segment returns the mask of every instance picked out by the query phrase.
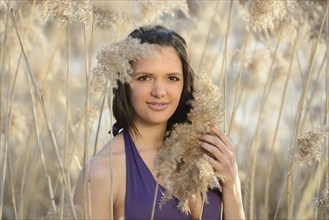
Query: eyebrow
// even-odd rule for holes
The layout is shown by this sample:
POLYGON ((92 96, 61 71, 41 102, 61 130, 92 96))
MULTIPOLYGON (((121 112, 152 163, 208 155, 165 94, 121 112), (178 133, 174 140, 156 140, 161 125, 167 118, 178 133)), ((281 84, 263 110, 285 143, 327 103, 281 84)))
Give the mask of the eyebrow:
MULTIPOLYGON (((145 74, 148 75, 154 75, 154 73, 144 72, 133 72, 133 75, 145 74)), ((183 75, 183 73, 177 72, 174 72, 170 73, 165 73, 168 75, 183 75)))
POLYGON ((183 73, 178 72, 175 72, 171 73, 166 73, 169 75, 183 75, 183 73))

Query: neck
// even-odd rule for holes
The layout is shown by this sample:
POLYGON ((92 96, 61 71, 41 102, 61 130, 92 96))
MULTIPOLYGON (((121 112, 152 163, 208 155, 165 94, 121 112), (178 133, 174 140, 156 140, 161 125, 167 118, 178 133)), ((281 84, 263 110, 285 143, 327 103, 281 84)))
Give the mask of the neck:
POLYGON ((139 134, 134 132, 130 130, 130 133, 133 139, 136 146, 141 149, 159 148, 163 146, 163 143, 166 130, 166 124, 156 125, 149 125, 145 126, 140 124, 136 124, 136 128, 138 129, 139 134))

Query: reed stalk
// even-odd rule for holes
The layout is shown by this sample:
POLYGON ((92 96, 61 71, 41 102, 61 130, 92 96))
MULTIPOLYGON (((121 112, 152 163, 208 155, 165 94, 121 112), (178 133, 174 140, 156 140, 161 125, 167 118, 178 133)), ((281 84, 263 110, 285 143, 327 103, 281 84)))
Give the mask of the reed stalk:
POLYGON ((276 121, 276 124, 274 133, 270 149, 270 155, 271 155, 268 163, 265 181, 266 181, 265 186, 265 214, 264 218, 268 219, 269 217, 269 198, 271 178, 272 171, 274 160, 274 155, 275 157, 274 151, 276 144, 277 139, 283 111, 284 104, 285 102, 288 85, 292 71, 293 62, 295 58, 296 48, 297 50, 297 44, 299 37, 299 29, 297 32, 297 36, 294 42, 292 55, 290 61, 288 73, 285 83, 284 88, 282 95, 278 117, 276 121))
MULTIPOLYGON (((20 55, 18 59, 18 63, 16 69, 14 77, 13 82, 12 88, 10 94, 10 100, 9 105, 8 118, 9 122, 8 123, 8 140, 10 140, 10 130, 11 118, 12 104, 14 100, 14 93, 16 86, 15 88, 18 72, 18 71, 20 64, 22 53, 20 53, 20 55)), ((12 179, 10 173, 9 176, 9 177, 11 185, 12 200, 15 217, 16 218, 18 217, 17 212, 15 193, 15 187, 13 187, 12 179)), ((8 165, 9 167, 10 163, 8 159, 8 165)), ((10 168, 8 171, 10 172, 10 168)), ((9 85, 11 84, 9 83, 8 83, 9 85)), ((9 157, 7 158, 9 159, 9 157)))
POLYGON ((66 93, 65 112, 65 133, 63 150, 64 160, 64 169, 65 173, 67 172, 66 153, 67 146, 69 141, 69 137, 68 133, 69 129, 69 122, 68 124, 69 118, 69 89, 70 71, 70 36, 70 19, 68 19, 67 24, 67 63, 66 82, 66 93))
MULTIPOLYGON (((326 66, 326 103, 325 110, 326 108, 325 115, 325 121, 327 126, 329 126, 329 84, 329 43, 329 34, 327 30, 326 40, 326 59, 327 57, 326 66)), ((329 137, 326 138, 327 143, 324 151, 326 164, 329 164, 329 137)), ((329 170, 328 168, 326 175, 326 183, 325 181, 326 186, 325 186, 328 190, 329 188, 329 170)), ((327 19, 326 21, 327 25, 327 29, 328 31, 329 29, 329 16, 327 13, 327 19)), ((329 3, 327 0, 327 11, 329 3)))
MULTIPOLYGON (((17 78, 19 70, 21 60, 22 56, 22 52, 21 51, 19 56, 14 77, 13 82, 12 88, 10 93, 11 95, 10 99, 9 114, 8 112, 9 123, 8 132, 10 133, 11 116, 12 108, 12 104, 14 101, 14 97, 16 85, 17 78)), ((17 219, 19 215, 20 211, 19 214, 17 211, 15 194, 15 188, 13 185, 11 175, 9 175, 11 192, 12 192, 12 200, 15 217, 17 219)), ((21 186, 21 198, 23 198, 24 185, 25 175, 25 167, 24 165, 23 179, 22 177, 21 186)), ((21 202, 20 209, 24 206, 22 204, 25 202, 21 202)), ((8 167, 10 164, 10 162, 8 162, 8 167)), ((10 135, 8 139, 9 141, 10 139, 10 135)), ((10 174, 10 170, 9 168, 9 172, 10 174)))
MULTIPOLYGON (((293 144, 290 149, 292 149, 296 142, 298 135, 300 131, 302 118, 304 111, 304 107, 307 93, 311 78, 313 71, 314 64, 316 51, 320 40, 325 20, 327 15, 328 9, 328 4, 323 13, 323 17, 321 23, 320 29, 312 51, 311 56, 310 64, 308 69, 306 78, 302 93, 299 102, 297 118, 297 121, 295 131, 295 135, 294 139, 293 144)), ((289 159, 288 172, 286 182, 287 180, 287 192, 286 190, 287 198, 287 219, 292 219, 293 217, 294 201, 293 192, 292 194, 293 186, 293 165, 292 156, 290 153, 289 159)))
MULTIPOLYGON (((2 216, 3 202, 5 181, 4 170, 3 168, 5 168, 4 165, 6 158, 6 151, 5 146, 4 144, 3 155, 1 159, 3 162, 1 167, 2 167, 1 177, 0 194, 0 218, 2 218, 2 216)), ((2 89, 3 85, 2 80, 2 74, 0 74, 0 115, 3 115, 2 114, 2 104, 1 106, 2 100, 2 89)), ((0 116, 0 128, 1 130, 5 128, 2 128, 2 117, 0 116)), ((2 149, 2 140, 1 136, 3 135, 0 135, 0 146, 2 149)))
POLYGON ((84 203, 85 217, 87 219, 91 219, 92 214, 91 211, 91 206, 90 185, 90 169, 88 161, 89 159, 89 146, 88 148, 89 140, 89 126, 88 122, 89 114, 89 106, 90 84, 90 75, 88 57, 87 40, 86 27, 84 23, 84 37, 85 59, 85 78, 86 82, 85 99, 84 126, 84 159, 84 167, 85 167, 83 175, 84 185, 84 197, 85 205, 84 203))
MULTIPOLYGON (((2 128, 2 94, 3 82, 5 57, 6 46, 8 30, 9 13, 8 10, 6 14, 5 27, 4 38, 2 47, 1 52, 1 63, 0 84, 0 131, 2 128)), ((0 219, 2 219, 3 204, 4 192, 5 185, 6 173, 7 155, 8 147, 6 144, 7 141, 6 138, 7 135, 5 133, 4 146, 3 144, 2 164, 2 169, 0 195, 0 219)), ((2 136, 0 133, 0 148, 2 144, 2 136)), ((7 5, 8 4, 7 0, 5 0, 7 5)), ((6 128, 7 127, 3 128, 6 132, 6 128)))
POLYGON ((233 123, 235 116, 236 110, 237 112, 238 106, 239 104, 238 99, 240 92, 241 80, 244 70, 244 64, 246 57, 246 49, 249 36, 249 35, 248 31, 247 34, 244 38, 244 43, 242 57, 239 74, 237 84, 236 82, 235 91, 235 96, 234 98, 232 110, 231 117, 229 124, 228 133, 227 131, 228 136, 229 136, 233 123))
POLYGON ((213 28, 214 21, 218 7, 219 3, 219 1, 217 1, 216 4, 211 20, 211 21, 207 35, 207 37, 205 45, 203 49, 201 57, 198 68, 199 70, 203 65, 203 64, 206 52, 207 49, 210 41, 211 35, 213 28))
MULTIPOLYGON (((79 118, 79 122, 76 134, 73 136, 72 137, 73 140, 71 145, 73 146, 71 150, 72 151, 67 154, 73 155, 74 151, 75 151, 76 145, 78 141, 78 136, 80 133, 81 128, 82 126, 82 122, 84 118, 84 112, 83 110, 83 115, 79 118)), ((73 159, 75 160, 80 170, 84 168, 81 165, 77 156, 73 156, 69 158, 68 161, 67 167, 71 167, 73 159)))
POLYGON ((58 43, 57 42, 56 46, 52 52, 50 57, 49 60, 46 70, 43 75, 42 79, 40 80, 41 82, 40 89, 41 87, 40 91, 43 92, 45 87, 47 87, 47 83, 46 82, 48 75, 51 71, 50 72, 51 65, 53 61, 53 59, 57 50, 59 47, 58 43))
POLYGON ((64 206, 65 194, 65 190, 66 189, 62 188, 61 195, 61 200, 60 205, 61 203, 60 208, 60 220, 62 220, 64 217, 64 206))
MULTIPOLYGON (((92 24, 91 29, 91 33, 89 50, 89 54, 86 52, 84 52, 90 56, 88 57, 90 58, 86 61, 90 63, 89 64, 85 66, 88 66, 88 70, 87 71, 90 76, 91 71, 91 67, 92 59, 91 57, 93 52, 92 49, 93 42, 94 24, 94 18, 92 24)), ((71 152, 68 154, 73 154, 74 150, 75 150, 76 144, 78 140, 78 135, 82 125, 82 121, 85 121, 85 110, 86 112, 85 105, 83 109, 83 113, 82 117, 79 118, 79 125, 77 131, 77 135, 73 138, 74 140, 72 145, 73 145, 71 152)), ((81 169, 83 168, 77 159, 77 157, 74 157, 75 161, 78 163, 78 167, 81 169)), ((68 162, 67 167, 70 167, 73 159, 73 157, 71 157, 68 162)), ((90 85, 91 87, 92 82, 89 76, 90 85)), ((85 44, 85 48, 87 48, 86 43, 85 44)), ((86 91, 85 95, 87 93, 86 91)))
POLYGON ((156 205, 158 191, 159 185, 157 182, 156 186, 156 190, 155 188, 153 203, 152 207, 151 218, 149 219, 154 220, 154 216, 156 205))
MULTIPOLYGON (((22 56, 22 51, 21 51, 18 58, 15 74, 14 76, 12 88, 10 94, 10 100, 8 116, 9 120, 8 125, 8 140, 10 140, 10 130, 11 120, 12 104, 14 101, 14 97, 16 85, 16 82, 19 70, 21 60, 22 56)), ((10 158, 8 154, 8 176, 10 183, 11 194, 15 218, 18 218, 19 213, 18 215, 16 204, 16 200, 15 195, 16 195, 15 191, 14 182, 12 178, 10 166, 10 158)), ((25 34, 27 34, 31 23, 31 19, 28 19, 27 25, 26 27, 25 34)), ((30 15, 34 13, 35 4, 35 1, 33 1, 33 2, 30 15)), ((23 181, 21 181, 22 190, 21 193, 21 198, 23 198, 23 193, 24 179, 23 177, 23 181)), ((23 201, 20 207, 20 208, 23 207, 24 202, 23 201)), ((10 85, 10 80, 8 80, 9 82, 8 84, 10 85)), ((8 15, 7 18, 9 17, 8 15)))
MULTIPOLYGON (((205 202, 203 198, 201 198, 201 208, 199 220, 202 220, 203 215, 204 207, 205 202)), ((221 205, 221 210, 223 206, 224 205, 221 205)), ((221 218, 222 220, 222 217, 220 214, 221 218)))
MULTIPOLYGON (((48 114, 46 108, 44 104, 43 98, 37 86, 35 81, 27 54, 25 48, 24 44, 17 26, 16 19, 14 14, 13 9, 10 9, 10 16, 18 39, 20 44, 21 50, 22 50, 27 67, 27 73, 29 76, 32 82, 33 87, 38 99, 41 106, 47 127, 48 132, 51 140, 52 145, 56 155, 57 162, 59 166, 60 170, 60 172, 63 178, 63 182, 64 186, 67 191, 67 195, 69 196, 70 195, 65 175, 64 169, 56 139, 48 118, 48 114)), ((72 211, 74 215, 76 219, 76 213, 73 204, 73 202, 70 202, 72 211)), ((7 6, 9 9, 8 5, 7 6)), ((68 199, 71 200, 73 199, 68 199)))
MULTIPOLYGON (((56 211, 57 209, 55 199, 54 191, 50 173, 49 172, 46 163, 46 158, 43 147, 39 139, 39 135, 37 135, 36 135, 38 139, 37 140, 37 145, 39 149, 40 153, 40 157, 42 165, 43 170, 45 174, 46 180, 48 187, 49 191, 49 195, 51 202, 53 210, 56 211)), ((55 54, 56 48, 52 53, 47 69, 45 73, 41 84, 45 86, 45 81, 47 78, 48 73, 50 72, 49 70, 51 65, 50 64, 55 54)), ((33 106, 36 106, 34 95, 32 96, 33 93, 30 92, 30 96, 32 97, 33 101, 32 100, 33 106)), ((36 115, 33 115, 33 116, 35 123, 36 127, 39 123, 35 121, 36 115)), ((18 66, 19 64, 21 59, 22 53, 21 51, 21 53, 18 62, 18 66)), ((44 89, 42 86, 41 91, 41 93, 44 89)), ((34 130, 38 130, 37 126, 34 130)), ((31 82, 29 80, 29 86, 31 82)), ((36 134, 40 133, 38 132, 36 132, 36 134)), ((18 67, 17 70, 18 72, 18 67)))
MULTIPOLYGON (((55 203, 53 191, 51 183, 51 179, 47 171, 46 165, 43 153, 43 147, 40 138, 39 125, 36 106, 37 106, 34 95, 33 90, 32 92, 31 82, 30 78, 26 75, 26 79, 28 83, 28 87, 31 100, 31 109, 33 117, 34 128, 35 136, 37 143, 37 145, 40 151, 40 155, 42 163, 48 182, 51 185, 48 185, 50 190, 50 197, 52 204, 54 210, 56 210, 56 205, 55 203)), ((27 169, 27 165, 30 158, 28 157, 30 149, 28 146, 27 150, 28 152, 24 155, 26 155, 24 169, 21 182, 21 200, 19 212, 19 215, 18 215, 20 219, 24 218, 24 214, 23 216, 24 211, 25 193, 25 188, 26 178, 28 170, 32 170, 31 169, 27 169)))
MULTIPOLYGON (((20 182, 21 186, 20 197, 19 209, 18 211, 17 218, 22 219, 24 214, 25 198, 25 187, 27 172, 28 168, 27 167, 29 157, 27 156, 26 156, 24 162, 22 178, 20 182)), ((30 149, 29 145, 32 134, 31 132, 27 147, 25 154, 26 155, 29 155, 30 149)), ((39 140, 39 133, 36 133, 36 138, 38 142, 39 140)), ((32 101, 31 102, 31 106, 33 109, 34 105, 34 102, 32 101)), ((18 64, 16 73, 18 73, 19 64, 18 64)), ((28 83, 29 89, 29 91, 31 91, 30 84, 29 85, 28 83)), ((30 92, 31 101, 32 99, 33 101, 32 96, 30 92)), ((28 79, 28 78, 25 74, 27 81, 28 79)), ((14 86, 16 85, 13 85, 13 89, 14 91, 14 86)), ((37 127, 33 127, 36 129, 37 129, 37 127)), ((29 83, 29 81, 27 82, 29 83)))
MULTIPOLYGON (((327 27, 326 42, 326 74, 325 78, 326 82, 325 86, 326 90, 326 95, 325 99, 326 101, 325 106, 325 110, 324 125, 325 123, 328 127, 329 125, 329 78, 329 32, 328 34, 329 26, 329 15, 327 11, 327 15, 326 23, 327 27)), ((325 141, 324 148, 323 153, 324 151, 324 164, 329 164, 329 137, 327 136, 325 141)), ((325 175, 325 178, 324 189, 328 189, 329 191, 329 169, 327 166, 327 171, 325 175)), ((327 0, 327 10, 328 10, 329 3, 327 0)), ((318 206, 316 206, 316 211, 318 211, 318 206)), ((320 192, 320 188, 319 186, 319 190, 320 192)))
MULTIPOLYGON (((10 92, 10 96, 8 116, 8 140, 10 140, 10 133, 11 115, 12 105, 14 98, 14 94, 17 76, 18 75, 18 71, 20 64, 22 53, 20 53, 18 60, 18 65, 17 63, 15 74, 14 76, 12 88, 10 92)), ((15 193, 15 187, 13 187, 13 181, 12 179, 9 164, 10 166, 10 159, 8 156, 8 175, 10 182, 11 194, 13 206, 15 217, 16 218, 18 217, 17 212, 15 193)), ((10 78, 7 80, 9 81, 8 86, 10 86, 10 78)), ((1 93, 0 95, 1 97, 1 93)), ((1 99, 0 101, 1 103, 1 99)))
MULTIPOLYGON (((97 152, 97 148, 99 135, 101 124, 104 107, 105 106, 106 94, 104 94, 102 98, 101 105, 101 109, 99 115, 98 123, 96 132, 94 148, 93 155, 94 157, 97 152)), ((92 58, 93 42, 94 28, 95 17, 93 15, 92 19, 91 34, 91 35, 89 51, 89 62, 90 60, 89 69, 91 66, 92 58)), ((90 68, 89 70, 90 74, 91 72, 90 68)))
MULTIPOLYGON (((3 156, 4 158, 2 168, 3 168, 2 171, 1 183, 2 181, 1 188, 1 198, 0 209, 1 207, 0 213, 0 217, 2 217, 2 213, 3 201, 4 191, 6 175, 6 171, 8 168, 8 174, 10 178, 11 176, 10 171, 10 167, 6 167, 11 164, 9 164, 9 156, 8 149, 9 143, 8 145, 9 139, 9 117, 10 95, 10 83, 8 83, 7 88, 7 95, 6 112, 5 127, 4 148, 4 152, 3 156)), ((8 79, 10 79, 10 70, 8 70, 8 79)))
POLYGON ((225 133, 226 129, 226 102, 227 84, 226 63, 227 51, 227 45, 230 28, 231 18, 231 14, 232 10, 233 0, 230 1, 229 9, 229 13, 227 23, 227 28, 225 34, 224 49, 222 62, 221 71, 220 73, 221 77, 219 85, 219 91, 223 91, 223 115, 223 123, 222 128, 225 133))
MULTIPOLYGON (((84 169, 83 173, 84 187, 84 203, 85 217, 89 219, 90 219, 92 215, 91 206, 91 200, 90 177, 90 169, 88 159, 89 161, 89 135, 88 137, 89 129, 89 122, 88 124, 89 116, 89 100, 90 94, 91 78, 90 80, 91 71, 90 66, 91 68, 91 60, 93 40, 94 26, 94 15, 93 17, 91 31, 90 41, 89 46, 89 51, 88 53, 87 40, 86 24, 84 24, 84 38, 85 60, 85 68, 86 72, 85 73, 86 85, 84 117, 85 126, 83 127, 85 128, 84 133, 84 169)), ((94 155, 95 153, 95 148, 94 150, 94 155)))
MULTIPOLYGON (((233 4, 233 0, 230 1, 229 10, 229 14, 228 18, 227 23, 224 41, 224 49, 222 63, 220 73, 221 76, 219 85, 219 89, 222 90, 223 86, 225 87, 225 86, 226 78, 225 80, 226 76, 225 74, 226 66, 227 48, 228 37, 230 29, 231 17, 232 6, 233 4)), ((224 94, 224 99, 225 99, 225 95, 224 94)), ((224 106, 225 104, 225 100, 224 101, 224 106)), ((225 90, 225 88, 224 87, 224 92, 225 90)), ((224 117, 225 119, 225 116, 224 117)))
MULTIPOLYGON (((270 90, 269 88, 271 84, 272 74, 273 74, 274 58, 271 63, 269 71, 267 75, 267 79, 263 88, 262 96, 261 100, 259 113, 254 137, 252 140, 250 158, 251 156, 251 167, 250 184, 249 205, 249 219, 253 219, 254 217, 254 192, 255 178, 257 161, 258 151, 258 142, 259 134, 261 126, 263 120, 263 116, 265 108, 265 104, 267 99, 266 92, 270 90)), ((272 57, 276 56, 283 32, 281 28, 279 38, 278 40, 273 54, 272 57)))
POLYGON ((24 218, 25 200, 27 196, 26 195, 26 178, 28 175, 27 173, 32 170, 31 167, 31 162, 29 167, 28 168, 28 164, 30 160, 29 155, 30 157, 30 153, 31 147, 29 147, 30 145, 33 134, 31 133, 30 133, 28 138, 27 145, 28 147, 24 150, 26 150, 24 153, 24 158, 23 172, 20 184, 21 185, 20 194, 20 203, 18 213, 18 219, 22 219, 24 218))
POLYGON ((300 71, 298 71, 300 79, 301 80, 303 80, 304 77, 303 72, 303 68, 302 67, 300 58, 298 52, 296 55, 298 70, 300 71))
POLYGON ((310 202, 311 201, 312 201, 314 195, 317 190, 318 186, 317 182, 321 182, 322 179, 325 178, 327 170, 328 170, 328 165, 325 163, 321 163, 318 168, 313 177, 309 179, 307 186, 304 188, 308 190, 303 190, 303 194, 296 214, 296 218, 294 219, 311 219, 312 217, 312 209, 309 208, 310 202))
MULTIPOLYGON (((114 219, 114 200, 113 185, 114 181, 113 176, 112 156, 113 156, 112 142, 113 138, 111 137, 109 141, 110 157, 110 211, 111 219, 114 219)), ((109 94, 109 106, 111 114, 110 115, 110 120, 109 118, 110 125, 113 125, 113 113, 112 115, 113 109, 113 95, 112 90, 109 94)))
POLYGON ((273 219, 276 220, 277 218, 278 212, 280 207, 279 206, 281 203, 283 196, 283 194, 285 190, 287 183, 286 181, 285 181, 280 193, 278 200, 278 201, 274 217, 273 219))
MULTIPOLYGON (((308 105, 307 103, 306 108, 305 115, 308 115, 310 112, 312 104, 313 98, 314 100, 316 90, 314 89, 309 92, 311 92, 310 97, 308 100, 308 105)), ((326 52, 323 57, 322 61, 318 70, 315 79, 316 83, 319 79, 321 75, 321 73, 325 63, 326 63, 326 52)), ((304 117, 301 124, 301 129, 303 129, 305 124, 307 120, 307 117, 304 117)))
POLYGON ((95 155, 97 151, 98 140, 101 124, 103 112, 104 107, 106 98, 106 94, 104 94, 102 98, 101 107, 99 115, 97 128, 96 133, 94 148, 93 156, 95 156, 95 155))
MULTIPOLYGON (((70 19, 69 17, 67 21, 66 34, 67 38, 66 45, 66 55, 67 53, 66 62, 66 72, 65 93, 65 113, 64 132, 64 136, 63 157, 63 162, 64 174, 69 174, 68 173, 67 168, 67 157, 66 159, 67 152, 67 148, 69 140, 69 134, 68 136, 69 128, 69 122, 68 124, 69 118, 69 99, 70 95, 69 92, 70 82, 69 84, 70 76, 70 36, 70 19)), ((60 207, 60 219, 62 220, 63 219, 64 211, 64 205, 65 201, 64 197, 65 193, 64 189, 62 188, 61 198, 62 198, 60 202, 61 203, 60 207)), ((69 196, 70 198, 71 192, 70 188, 71 190, 70 184, 68 184, 68 188, 69 196)), ((67 179, 68 183, 69 181, 69 176, 67 179)), ((67 175, 64 176, 65 179, 67 175)))

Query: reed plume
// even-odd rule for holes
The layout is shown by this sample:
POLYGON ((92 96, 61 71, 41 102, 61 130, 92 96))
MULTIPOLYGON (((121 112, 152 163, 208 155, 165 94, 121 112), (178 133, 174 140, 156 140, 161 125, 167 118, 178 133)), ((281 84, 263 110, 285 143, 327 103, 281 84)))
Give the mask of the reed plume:
MULTIPOLYGON (((306 1, 297 1, 298 3, 298 7, 301 13, 302 13, 301 17, 305 18, 305 24, 307 27, 307 31, 311 39, 316 39, 319 33, 320 28, 323 17, 323 12, 328 9, 327 8, 328 1, 324 0, 310 0, 306 1)), ((324 25, 321 35, 321 40, 325 40, 328 33, 328 29, 327 25, 324 25)))
POLYGON ((123 12, 119 11, 114 11, 109 8, 99 7, 94 6, 93 11, 93 13, 95 21, 95 27, 105 31, 115 32, 118 25, 121 21, 125 21, 131 24, 134 24, 134 20, 125 15, 123 12))
MULTIPOLYGON (((58 206, 56 210, 49 210, 44 218, 46 220, 61 219, 65 220, 74 219, 74 216, 70 207, 69 204, 64 204, 62 208, 58 206)), ((83 219, 84 215, 83 214, 83 210, 80 206, 76 205, 74 206, 77 215, 77 219, 83 219)))
POLYGON ((244 19, 246 23, 246 29, 264 33, 266 36, 270 32, 275 28, 275 23, 278 21, 282 21, 288 13, 288 9, 293 5, 291 0, 270 1, 258 0, 249 0, 247 1, 240 1, 244 8, 242 14, 244 19))
MULTIPOLYGON (((296 34, 297 29, 304 31, 303 35, 309 34, 310 38, 315 38, 318 34, 321 24, 321 19, 328 3, 328 1, 322 0, 305 0, 301 1, 285 0, 249 0, 245 1, 241 0, 239 1, 243 8, 242 11, 242 16, 245 22, 247 31, 253 30, 257 33, 263 34, 267 37, 271 36, 275 38, 280 29, 282 29, 287 37, 293 39, 296 34)), ((324 40, 328 32, 327 28, 325 27, 322 34, 324 40)))
POLYGON ((46 20, 50 17, 54 17, 58 24, 61 24, 66 21, 79 21, 85 23, 87 22, 88 15, 91 14, 92 10, 92 6, 89 0, 55 0, 57 1, 51 0, 44 0, 40 2, 41 6, 42 15, 46 20))
POLYGON ((138 8, 140 8, 141 13, 139 14, 143 15, 141 19, 141 21, 147 23, 158 22, 163 15, 167 14, 173 16, 175 15, 176 11, 181 10, 188 18, 189 14, 189 9, 186 0, 169 1, 163 0, 151 0, 147 1, 143 0, 135 0, 135 2, 138 8))
POLYGON ((323 216, 326 220, 326 217, 329 217, 329 186, 327 183, 327 187, 320 191, 319 195, 313 199, 313 202, 315 206, 316 206, 321 210, 323 210, 323 216))
POLYGON ((190 123, 176 124, 168 137, 165 141, 165 145, 160 151, 158 157, 155 162, 156 171, 159 178, 164 181, 167 190, 160 203, 163 204, 174 196, 179 199, 179 209, 186 213, 190 212, 188 205, 188 200, 201 195, 204 201, 207 201, 207 192, 209 188, 220 187, 217 177, 223 180, 223 175, 214 172, 213 168, 202 158, 202 154, 207 153, 198 146, 198 136, 205 133, 211 132, 210 126, 220 126, 222 114, 220 109, 221 97, 219 90, 213 83, 209 75, 202 71, 196 79, 195 86, 194 99, 191 103, 192 109, 188 116, 190 123))
POLYGON ((304 166, 305 165, 312 165, 315 161, 319 161, 320 159, 320 153, 321 151, 319 145, 324 141, 326 136, 328 136, 329 127, 327 126, 321 126, 302 134, 298 136, 295 148, 294 149, 293 155, 294 157, 294 161, 298 163, 300 167, 304 166))
POLYGON ((96 67, 94 68, 93 72, 96 76, 98 87, 104 91, 110 91, 117 86, 117 82, 118 80, 124 83, 130 83, 131 80, 130 75, 133 71, 129 62, 148 57, 156 56, 157 46, 145 43, 141 44, 139 40, 129 37, 128 37, 123 40, 104 47, 99 50, 96 57, 98 62, 96 67))

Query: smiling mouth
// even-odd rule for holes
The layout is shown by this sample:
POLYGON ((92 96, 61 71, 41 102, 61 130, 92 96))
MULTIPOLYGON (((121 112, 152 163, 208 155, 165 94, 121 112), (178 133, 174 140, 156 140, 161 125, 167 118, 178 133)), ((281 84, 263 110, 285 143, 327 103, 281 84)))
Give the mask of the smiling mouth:
POLYGON ((159 103, 151 102, 147 102, 148 107, 153 110, 156 111, 161 111, 167 108, 168 104, 169 103, 159 103))

